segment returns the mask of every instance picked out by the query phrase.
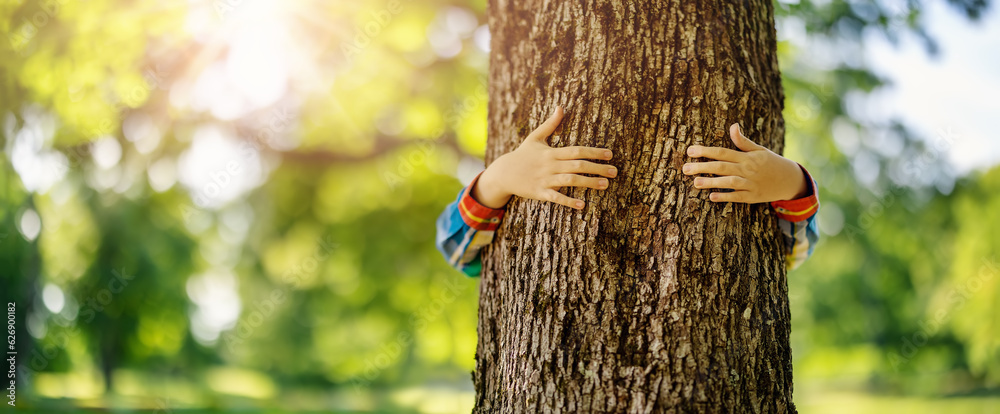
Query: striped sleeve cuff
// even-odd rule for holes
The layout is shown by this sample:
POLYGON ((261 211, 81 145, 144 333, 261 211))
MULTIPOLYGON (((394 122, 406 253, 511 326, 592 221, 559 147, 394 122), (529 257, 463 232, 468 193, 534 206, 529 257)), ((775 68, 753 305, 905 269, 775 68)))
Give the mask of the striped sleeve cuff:
POLYGON ((809 188, 809 195, 798 199, 790 200, 784 200, 771 202, 771 206, 776 212, 779 218, 791 222, 798 222, 806 220, 811 217, 817 212, 819 205, 815 182, 805 168, 799 165, 806 177, 809 188))
POLYGON ((478 174, 465 189, 458 203, 460 216, 467 225, 476 230, 483 231, 492 231, 498 228, 505 211, 505 209, 495 209, 484 206, 474 199, 472 195, 472 190, 479 180, 478 174))

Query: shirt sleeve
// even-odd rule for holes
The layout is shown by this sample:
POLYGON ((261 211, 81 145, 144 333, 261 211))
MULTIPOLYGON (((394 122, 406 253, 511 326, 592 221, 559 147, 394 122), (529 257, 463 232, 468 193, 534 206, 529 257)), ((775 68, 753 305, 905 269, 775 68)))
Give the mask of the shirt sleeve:
POLYGON ((471 277, 476 277, 480 275, 482 266, 480 256, 481 249, 492 242, 495 231, 500 225, 505 209, 495 209, 484 206, 475 200, 471 194, 471 190, 478 181, 478 174, 468 186, 460 191, 456 200, 447 206, 437 220, 437 230, 436 243, 437 247, 451 266, 471 277))
POLYGON ((805 262, 812 253, 819 238, 818 227, 816 220, 816 214, 819 208, 819 203, 816 183, 806 169, 799 165, 806 176, 810 194, 802 198, 791 200, 776 201, 771 204, 779 219, 779 225, 783 234, 787 269, 792 270, 805 262))

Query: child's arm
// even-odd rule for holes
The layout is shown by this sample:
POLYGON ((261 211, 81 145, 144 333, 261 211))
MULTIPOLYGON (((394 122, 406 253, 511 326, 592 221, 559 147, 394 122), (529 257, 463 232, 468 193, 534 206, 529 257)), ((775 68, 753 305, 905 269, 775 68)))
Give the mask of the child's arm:
POLYGON ((448 205, 437 221, 437 246, 451 265, 469 276, 479 276, 481 269, 480 250, 492 242, 495 229, 499 226, 506 204, 512 196, 548 201, 578 209, 584 208, 583 201, 571 198, 557 191, 563 187, 585 187, 604 190, 608 187, 608 179, 581 175, 589 174, 612 178, 618 174, 614 166, 586 161, 586 159, 608 160, 613 156, 610 150, 588 147, 575 147, 553 148, 547 144, 547 139, 555 130, 564 115, 562 109, 558 108, 553 115, 529 135, 515 151, 502 155, 460 192, 456 201, 448 205))
MULTIPOLYGON (((458 194, 458 198, 446 208, 437 221, 437 246, 450 264, 470 276, 479 276, 481 269, 480 250, 490 243, 503 215, 505 205, 513 195, 557 203, 579 209, 583 208, 583 202, 557 192, 560 187, 574 186, 607 189, 607 179, 578 175, 591 174, 612 178, 618 173, 612 166, 589 162, 582 159, 611 159, 611 150, 585 147, 551 148, 545 141, 562 119, 561 107, 553 116, 537 129, 514 151, 500 157, 458 194)), ((769 202, 778 214, 780 226, 784 234, 787 266, 789 271, 802 263, 812 252, 818 237, 815 215, 819 206, 814 182, 800 165, 757 145, 744 137, 735 124, 730 129, 732 139, 743 152, 713 147, 690 146, 688 156, 712 158, 720 161, 685 164, 684 174, 713 174, 721 177, 697 177, 694 184, 698 188, 732 188, 733 192, 715 192, 710 195, 711 201, 722 202, 729 201, 746 203, 769 202)))
POLYGON ((499 225, 505 209, 492 209, 484 206, 471 197, 469 188, 475 186, 481 175, 472 180, 469 187, 464 188, 460 191, 456 200, 447 206, 437 220, 437 232, 436 243, 437 247, 451 266, 471 277, 479 276, 481 272, 480 250, 492 242, 494 232, 499 225))
MULTIPOLYGON (((818 211, 819 203, 815 193, 802 199, 786 201, 778 201, 770 203, 779 216, 779 225, 783 233, 786 257, 786 270, 791 270, 799 266, 811 255, 819 237, 815 213, 818 211)), ((816 184, 810 180, 814 190, 816 184)))
POLYGON ((801 165, 772 152, 744 137, 737 123, 730 127, 730 137, 742 152, 719 147, 690 146, 687 151, 689 156, 709 158, 717 161, 686 163, 682 169, 685 175, 711 174, 717 177, 696 177, 693 184, 697 188, 718 188, 731 189, 731 192, 712 192, 709 198, 715 202, 736 202, 749 203, 770 202, 779 217, 779 225, 783 232, 786 255, 786 266, 790 270, 804 262, 811 254, 818 238, 818 231, 815 219, 819 206, 815 182, 801 165))

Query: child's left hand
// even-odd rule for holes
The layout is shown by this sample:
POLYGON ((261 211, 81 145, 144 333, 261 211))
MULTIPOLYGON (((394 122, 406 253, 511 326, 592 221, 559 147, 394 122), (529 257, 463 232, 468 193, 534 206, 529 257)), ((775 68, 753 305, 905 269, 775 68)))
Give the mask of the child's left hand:
POLYGON ((687 155, 694 158, 702 157, 717 160, 708 162, 688 162, 683 167, 683 173, 687 175, 712 174, 717 177, 695 177, 694 186, 701 189, 718 188, 732 189, 732 192, 711 192, 710 199, 715 202, 730 202, 755 203, 797 199, 808 195, 809 187, 805 175, 798 164, 779 155, 751 141, 742 134, 738 124, 733 124, 730 128, 731 139, 742 152, 719 147, 709 147, 694 145, 687 148, 687 155))

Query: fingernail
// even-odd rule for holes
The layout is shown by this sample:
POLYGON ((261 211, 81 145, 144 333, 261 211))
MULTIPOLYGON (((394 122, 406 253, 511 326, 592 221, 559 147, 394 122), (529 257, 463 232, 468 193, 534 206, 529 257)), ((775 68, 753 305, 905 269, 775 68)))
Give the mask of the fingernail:
POLYGON ((682 169, 684 173, 689 173, 691 168, 689 164, 684 164, 683 168, 682 169))
POLYGON ((711 193, 709 197, 711 201, 717 201, 718 195, 717 197, 717 193, 711 193))
POLYGON ((604 188, 608 186, 608 181, 609 180, 601 178, 603 179, 599 179, 598 185, 599 187, 604 188))
POLYGON ((604 151, 604 155, 603 153, 605 159, 611 159, 613 155, 612 151, 608 150, 609 151, 604 151))
POLYGON ((612 167, 608 169, 608 174, 612 177, 616 177, 617 173, 617 169, 614 167, 612 167))
POLYGON ((577 201, 575 204, 576 208, 578 209, 582 209, 584 206, 584 202, 582 201, 577 201))
POLYGON ((690 156, 695 156, 695 148, 692 146, 687 149, 687 154, 690 156))
POLYGON ((694 185, 696 188, 700 188, 702 186, 703 182, 704 181, 700 178, 696 178, 694 181, 694 185))

